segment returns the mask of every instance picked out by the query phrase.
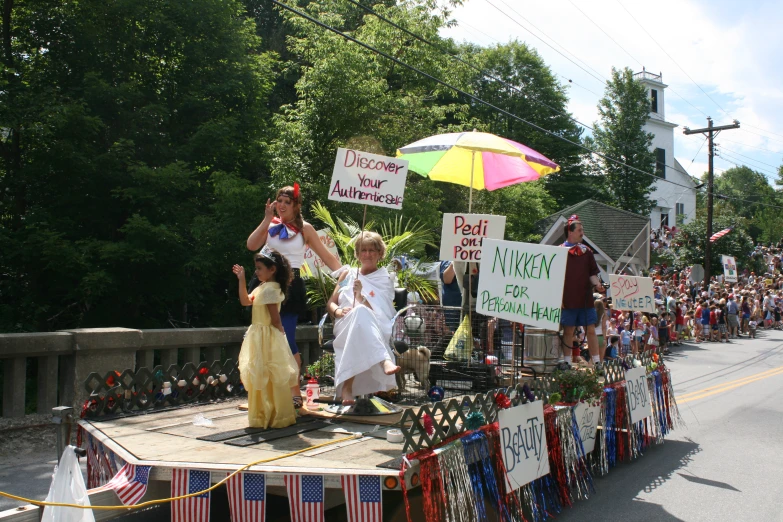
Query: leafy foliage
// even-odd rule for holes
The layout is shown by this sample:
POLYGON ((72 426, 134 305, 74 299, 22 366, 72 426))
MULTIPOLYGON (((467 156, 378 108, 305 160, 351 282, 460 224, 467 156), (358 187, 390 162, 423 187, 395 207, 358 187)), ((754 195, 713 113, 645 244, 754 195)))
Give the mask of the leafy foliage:
POLYGON ((606 156, 622 160, 628 166, 620 165, 597 156, 591 159, 591 167, 593 171, 604 175, 605 202, 622 209, 647 216, 655 205, 649 198, 652 190, 655 156, 651 149, 653 135, 646 132, 643 128, 648 119, 650 108, 649 96, 645 87, 638 81, 634 79, 632 71, 627 68, 620 70, 612 68, 612 77, 607 83, 604 97, 599 101, 598 108, 601 120, 594 125, 595 132, 592 140, 585 140, 588 146, 606 156), (645 174, 629 168, 630 166, 650 174, 645 174))

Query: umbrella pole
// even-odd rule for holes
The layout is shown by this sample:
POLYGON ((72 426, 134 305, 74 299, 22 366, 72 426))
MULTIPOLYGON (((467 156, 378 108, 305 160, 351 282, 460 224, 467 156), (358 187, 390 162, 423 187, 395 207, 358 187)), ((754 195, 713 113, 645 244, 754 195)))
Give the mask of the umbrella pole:
POLYGON ((472 151, 471 164, 470 189, 469 187, 469 213, 473 212, 472 211, 472 197, 473 187, 474 171, 475 155, 475 151, 472 151))
MULTIPOLYGON (((364 206, 362 226, 361 228, 360 237, 359 235, 360 240, 363 240, 363 234, 365 230, 366 221, 367 205, 365 204, 364 206)), ((359 261, 359 267, 357 267, 357 274, 356 278, 358 279, 359 272, 361 265, 361 261, 359 261)), ((353 308, 355 307, 356 299, 355 292, 354 295, 354 299, 352 307, 353 308)))

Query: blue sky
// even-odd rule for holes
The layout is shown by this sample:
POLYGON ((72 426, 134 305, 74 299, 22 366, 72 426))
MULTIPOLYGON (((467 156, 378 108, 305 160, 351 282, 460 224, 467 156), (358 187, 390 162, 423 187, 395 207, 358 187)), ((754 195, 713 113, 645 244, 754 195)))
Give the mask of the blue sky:
POLYGON ((783 70, 780 57, 783 41, 783 3, 762 1, 740 2, 725 0, 550 0, 546 2, 527 0, 466 0, 463 6, 453 10, 452 16, 459 25, 443 32, 444 36, 488 46, 517 39, 535 48, 562 82, 569 85, 570 110, 577 119, 591 125, 598 119, 596 106, 612 67, 630 67, 637 73, 644 66, 649 71, 663 74, 663 82, 669 86, 665 92, 665 119, 681 126, 674 130, 676 158, 691 175, 700 176, 707 168, 707 147, 702 136, 683 136, 683 127, 698 128, 707 126, 706 116, 712 116, 715 125, 729 124, 735 118, 741 122, 741 129, 723 132, 717 139, 716 174, 736 164, 745 164, 765 174, 772 184, 783 158, 783 70))

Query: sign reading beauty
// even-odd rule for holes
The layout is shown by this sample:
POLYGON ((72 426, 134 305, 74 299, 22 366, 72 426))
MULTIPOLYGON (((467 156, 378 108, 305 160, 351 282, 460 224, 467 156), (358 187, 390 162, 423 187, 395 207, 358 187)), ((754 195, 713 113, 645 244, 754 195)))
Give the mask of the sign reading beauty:
MULTIPOLYGON (((331 270, 323 261, 309 246, 306 246, 304 254, 304 262, 307 266, 310 273, 314 275, 320 270, 321 271, 331 272, 331 270)), ((339 259, 338 251, 334 241, 327 233, 325 230, 319 230, 317 233, 319 239, 329 252, 339 259)))
POLYGON ((443 221, 441 241, 440 260, 475 262, 481 262, 481 250, 484 238, 503 239, 506 220, 506 216, 500 216, 480 214, 455 214, 445 213, 443 221))
POLYGON ((625 371, 626 386, 626 396, 628 402, 631 422, 634 423, 641 421, 646 418, 652 416, 652 410, 647 379, 646 368, 643 366, 625 371))
POLYGON ((725 281, 734 283, 738 282, 737 275, 737 268, 735 259, 733 256, 721 255, 722 264, 724 269, 724 277, 725 281))
POLYGON ((612 298, 613 308, 619 310, 636 310, 654 313, 656 312, 653 288, 653 283, 651 278, 628 276, 624 275, 610 274, 610 294, 612 298))
POLYGON ((597 428, 601 407, 598 405, 592 405, 585 402, 579 402, 574 408, 573 412, 579 427, 580 436, 583 446, 585 454, 591 453, 595 447, 597 428))
POLYGON ((498 410, 498 416, 502 457, 506 469, 508 492, 514 491, 540 477, 548 474, 550 470, 544 423, 543 401, 538 400, 508 409, 498 410))
POLYGON ((507 241, 485 238, 481 254, 481 265, 476 310, 482 314, 501 318, 531 326, 555 330, 559 329, 565 271, 568 252, 566 248, 527 243, 507 241))
POLYGON ((408 160, 389 157, 343 148, 339 148, 336 157, 329 192, 328 199, 338 201, 357 203, 396 209, 401 209, 408 168, 408 160))

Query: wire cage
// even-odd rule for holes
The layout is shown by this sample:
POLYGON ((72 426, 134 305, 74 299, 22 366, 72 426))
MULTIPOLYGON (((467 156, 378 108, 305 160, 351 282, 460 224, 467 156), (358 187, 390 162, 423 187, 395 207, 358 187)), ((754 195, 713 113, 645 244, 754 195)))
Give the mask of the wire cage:
MULTIPOLYGON (((524 364, 524 331, 522 326, 505 320, 474 313, 470 319, 460 308, 437 305, 412 304, 400 310, 395 316, 390 343, 401 371, 396 375, 397 390, 377 395, 391 401, 413 404, 477 393, 530 381, 535 375, 535 370, 524 364), (434 388, 436 395, 429 395, 434 388)), ((319 366, 318 379, 322 395, 334 395, 333 355, 325 351, 318 362, 319 366)), ((333 326, 328 317, 324 316, 319 327, 323 343, 333 338, 333 326)))
POLYGON ((523 371, 523 331, 518 325, 505 320, 474 313, 469 317, 458 307, 416 304, 399 311, 393 326, 392 341, 397 357, 397 364, 403 367, 397 378, 398 392, 402 401, 412 403, 428 401, 442 393, 445 398, 488 391, 500 387, 508 387, 531 378, 533 374, 523 371), (433 389, 436 395, 428 394, 433 389))

